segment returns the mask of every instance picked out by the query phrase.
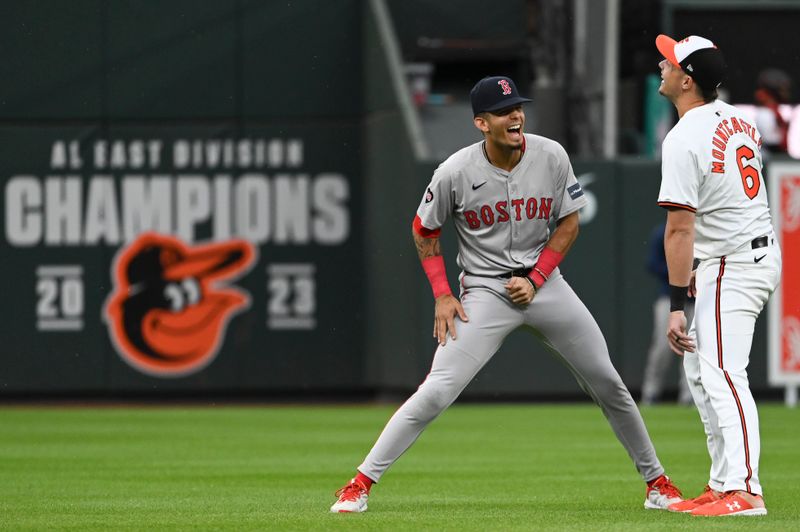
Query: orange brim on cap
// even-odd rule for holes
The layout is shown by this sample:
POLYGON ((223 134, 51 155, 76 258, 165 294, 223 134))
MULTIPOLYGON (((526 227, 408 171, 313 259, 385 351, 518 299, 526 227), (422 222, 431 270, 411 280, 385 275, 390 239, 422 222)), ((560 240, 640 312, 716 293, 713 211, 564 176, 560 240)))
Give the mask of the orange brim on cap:
POLYGON ((675 56, 675 45, 678 43, 673 39, 663 34, 657 35, 657 37, 655 42, 658 50, 664 57, 674 65, 680 68, 680 65, 675 56))

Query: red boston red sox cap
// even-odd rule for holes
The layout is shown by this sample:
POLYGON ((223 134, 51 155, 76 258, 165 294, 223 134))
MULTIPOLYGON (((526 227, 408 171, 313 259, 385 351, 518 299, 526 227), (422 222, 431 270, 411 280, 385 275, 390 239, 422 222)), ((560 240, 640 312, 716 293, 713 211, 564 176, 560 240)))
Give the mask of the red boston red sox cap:
POLYGON ((724 78, 726 67, 723 55, 712 41, 702 37, 692 35, 680 41, 676 41, 670 37, 662 34, 656 38, 656 45, 660 53, 671 63, 680 68, 695 80, 702 88, 711 89, 718 87, 724 78))
POLYGON ((509 77, 501 76, 493 76, 483 78, 475 84, 470 93, 473 114, 477 115, 482 112, 491 112, 496 111, 528 102, 533 101, 520 96, 514 83, 509 77))

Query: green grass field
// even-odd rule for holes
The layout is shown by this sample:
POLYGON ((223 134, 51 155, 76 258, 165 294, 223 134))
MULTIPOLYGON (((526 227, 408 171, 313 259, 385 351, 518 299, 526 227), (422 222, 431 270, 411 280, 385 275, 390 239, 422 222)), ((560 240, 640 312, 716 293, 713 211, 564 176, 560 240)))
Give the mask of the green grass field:
MULTIPOLYGON (((146 530, 150 529, 241 530, 643 530, 710 529, 731 530, 797 530, 800 524, 797 483, 800 479, 800 412, 776 404, 760 406, 763 448, 761 470, 769 513, 767 517, 707 519, 642 509, 644 485, 596 406, 582 405, 456 405, 442 415, 372 491, 369 512, 360 515, 328 514, 334 491, 349 479, 396 406, 251 406, 107 408, 0 407, 0 529, 146 530)), ((707 479, 708 461, 701 427, 694 408, 659 406, 642 410, 662 462, 678 485, 691 496, 699 493, 707 479)))

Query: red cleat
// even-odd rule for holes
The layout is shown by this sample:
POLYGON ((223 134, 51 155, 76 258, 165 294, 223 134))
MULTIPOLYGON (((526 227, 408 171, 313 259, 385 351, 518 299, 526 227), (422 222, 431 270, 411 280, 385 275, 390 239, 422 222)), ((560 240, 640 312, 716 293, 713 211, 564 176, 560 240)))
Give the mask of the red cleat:
POLYGON ((644 503, 644 509, 650 509, 666 510, 669 506, 682 501, 683 499, 680 491, 665 474, 648 483, 646 493, 646 499, 644 503))
POLYGON ((359 513, 367 510, 367 502, 369 493, 369 489, 361 482, 354 478, 345 486, 338 490, 335 494, 338 498, 337 502, 332 505, 330 511, 334 513, 359 513))
POLYGON ((667 510, 674 512, 687 513, 701 506, 715 501, 720 499, 725 495, 721 492, 717 492, 706 485, 702 494, 697 497, 691 499, 687 499, 669 506, 667 510))
POLYGON ((755 502, 749 502, 739 491, 732 491, 727 493, 720 499, 699 507, 691 511, 691 515, 702 516, 752 516, 767 515, 767 510, 764 506, 762 496, 751 495, 755 502))

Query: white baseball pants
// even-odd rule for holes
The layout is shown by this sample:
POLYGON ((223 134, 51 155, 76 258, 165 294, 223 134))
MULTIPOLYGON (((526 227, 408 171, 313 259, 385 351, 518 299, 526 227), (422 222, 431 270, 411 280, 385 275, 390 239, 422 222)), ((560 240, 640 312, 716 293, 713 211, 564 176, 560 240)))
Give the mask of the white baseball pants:
POLYGON ((694 320, 688 334, 696 339, 696 353, 685 353, 684 366, 686 377, 706 433, 708 451, 711 458, 709 486, 716 491, 744 490, 761 496, 762 491, 759 476, 760 436, 756 405, 750 390, 746 369, 748 365, 753 333, 756 320, 780 280, 781 264, 781 251, 771 235, 768 247, 751 249, 749 244, 729 256, 700 262, 696 275, 697 294, 694 320))

